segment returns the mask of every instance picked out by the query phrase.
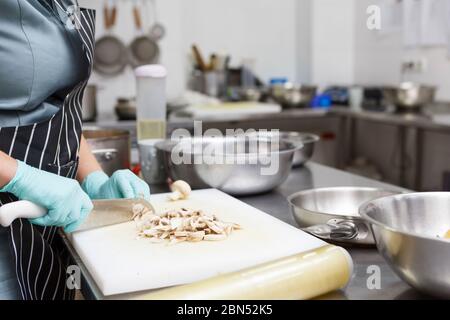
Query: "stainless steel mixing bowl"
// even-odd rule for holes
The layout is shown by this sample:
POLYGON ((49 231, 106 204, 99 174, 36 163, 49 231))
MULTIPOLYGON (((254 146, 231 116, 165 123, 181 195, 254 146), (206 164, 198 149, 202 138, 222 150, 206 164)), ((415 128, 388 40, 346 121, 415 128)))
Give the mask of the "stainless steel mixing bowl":
POLYGON ((374 188, 356 187, 331 187, 306 190, 295 193, 288 198, 293 216, 300 227, 305 231, 325 240, 350 244, 367 245, 374 245, 374 240, 367 223, 358 213, 359 206, 370 200, 389 195, 395 194, 398 192, 387 190, 383 190, 374 188))
POLYGON ((361 206, 360 213, 371 225, 378 250, 397 274, 405 281, 413 287, 425 293, 444 298, 450 298, 450 241, 442 238, 445 233, 450 229, 450 192, 430 192, 428 193, 414 193, 391 196, 371 201, 361 206))
POLYGON ((305 132, 286 131, 274 132, 268 131, 266 132, 257 132, 250 134, 250 136, 273 137, 281 139, 290 141, 294 143, 299 143, 303 145, 303 147, 295 152, 294 157, 293 163, 293 167, 297 167, 303 165, 310 160, 313 155, 315 146, 318 141, 320 141, 320 137, 314 134, 305 132))
POLYGON ((186 180, 194 189, 212 187, 234 195, 244 195, 255 194, 270 191, 284 182, 288 176, 291 170, 294 153, 303 146, 299 143, 281 140, 274 140, 261 138, 239 137, 232 137, 202 138, 185 138, 178 142, 169 140, 158 143, 156 147, 164 152, 164 160, 167 173, 172 180, 186 180))
POLYGON ((383 94, 385 99, 390 103, 399 108, 404 109, 418 109, 423 106, 427 105, 433 102, 436 90, 436 87, 412 83, 410 82, 405 82, 395 87, 389 87, 383 88, 383 94))
POLYGON ((278 84, 271 87, 271 97, 285 108, 294 108, 305 107, 309 105, 315 96, 317 91, 317 86, 308 85, 304 85, 289 83, 283 84, 278 84))

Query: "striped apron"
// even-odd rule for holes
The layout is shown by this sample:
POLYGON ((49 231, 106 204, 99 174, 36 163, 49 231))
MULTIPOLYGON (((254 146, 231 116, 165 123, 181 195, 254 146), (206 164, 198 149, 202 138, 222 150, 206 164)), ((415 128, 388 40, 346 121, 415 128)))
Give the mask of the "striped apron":
MULTIPOLYGON (((62 176, 74 179, 76 175, 78 166, 78 157, 82 128, 81 113, 83 93, 88 79, 75 86, 65 98, 62 108, 52 118, 47 121, 19 127, 0 127, 0 149, 14 158, 22 161, 34 167, 62 176)), ((24 299, 33 300, 66 299, 73 299, 75 292, 67 287, 66 283, 68 278, 67 267, 71 264, 70 257, 57 231, 58 227, 43 227, 31 224, 27 219, 17 219, 9 228, 9 242, 21 295, 24 299)), ((76 24, 78 33, 81 38, 86 56, 92 67, 92 62, 94 45, 95 11, 82 8, 76 24)), ((6 193, 0 193, 0 205, 18 200, 14 195, 6 193)))

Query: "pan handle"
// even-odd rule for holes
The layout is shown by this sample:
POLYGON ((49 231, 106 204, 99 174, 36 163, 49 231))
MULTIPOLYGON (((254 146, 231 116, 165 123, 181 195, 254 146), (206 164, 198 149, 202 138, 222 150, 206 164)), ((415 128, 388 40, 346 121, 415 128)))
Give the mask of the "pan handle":
POLYGON ((133 9, 133 14, 135 26, 139 31, 141 31, 143 30, 142 23, 141 14, 139 9, 136 4, 134 4, 133 9))
POLYGON ((301 229, 319 238, 326 240, 350 240, 355 239, 358 235, 358 228, 356 224, 351 221, 345 220, 335 221, 337 220, 331 220, 324 224, 315 225, 301 229))

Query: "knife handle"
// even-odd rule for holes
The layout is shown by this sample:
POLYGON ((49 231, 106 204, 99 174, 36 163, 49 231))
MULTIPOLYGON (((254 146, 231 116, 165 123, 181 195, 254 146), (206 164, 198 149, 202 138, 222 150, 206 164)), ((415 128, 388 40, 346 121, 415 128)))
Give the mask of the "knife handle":
POLYGON ((4 205, 0 207, 0 223, 3 227, 7 227, 11 225, 13 221, 19 218, 23 218, 32 219, 41 217, 47 215, 47 209, 32 202, 25 200, 13 202, 4 205))

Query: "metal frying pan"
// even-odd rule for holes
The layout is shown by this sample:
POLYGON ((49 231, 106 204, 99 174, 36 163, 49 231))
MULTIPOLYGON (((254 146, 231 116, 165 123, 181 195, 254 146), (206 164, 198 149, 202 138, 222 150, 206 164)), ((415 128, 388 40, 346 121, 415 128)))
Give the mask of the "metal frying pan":
POLYGON ((156 2, 155 0, 150 0, 151 6, 152 4, 154 22, 151 28, 150 29, 150 36, 153 40, 158 41, 162 39, 165 35, 166 34, 166 30, 164 26, 159 22, 157 9, 156 2))
POLYGON ((142 22, 139 8, 135 2, 133 9, 133 15, 136 28, 138 30, 139 34, 131 43, 129 46, 129 60, 131 64, 134 68, 144 65, 151 64, 156 62, 159 56, 159 47, 157 43, 151 38, 143 32, 142 22))
POLYGON ((395 191, 361 187, 332 187, 330 188, 323 188, 306 190, 295 193, 288 197, 292 213, 299 226, 305 231, 319 238, 329 241, 347 244, 366 245, 372 246, 375 244, 373 235, 367 222, 359 214, 359 207, 368 201, 387 196, 400 193, 395 191))
POLYGON ((104 19, 106 35, 96 41, 94 56, 94 69, 101 74, 107 76, 113 76, 121 73, 125 68, 128 62, 127 59, 127 50, 123 42, 112 34, 112 30, 116 23, 117 17, 117 3, 114 2, 112 10, 110 10, 107 1, 104 4, 104 19))

